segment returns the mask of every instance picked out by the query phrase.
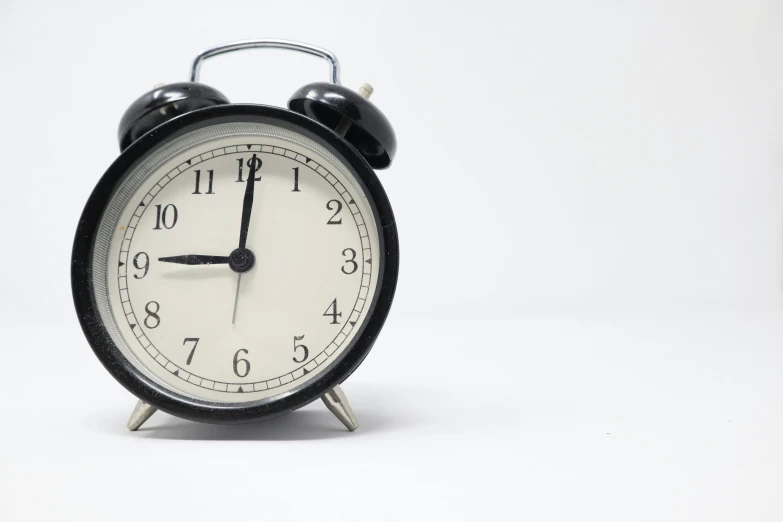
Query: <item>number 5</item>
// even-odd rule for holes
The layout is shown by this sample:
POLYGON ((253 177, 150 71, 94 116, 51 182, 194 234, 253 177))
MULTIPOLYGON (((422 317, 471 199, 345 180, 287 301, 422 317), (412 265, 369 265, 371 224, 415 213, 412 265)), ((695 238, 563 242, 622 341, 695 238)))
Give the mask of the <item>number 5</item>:
POLYGON ((300 341, 304 339, 305 335, 300 336, 294 336, 293 342, 294 346, 294 354, 293 361, 297 363, 301 363, 307 360, 309 356, 309 352, 308 347, 302 344, 297 344, 297 341, 300 341), (296 358, 296 351, 300 348, 304 351, 303 356, 301 360, 296 358))

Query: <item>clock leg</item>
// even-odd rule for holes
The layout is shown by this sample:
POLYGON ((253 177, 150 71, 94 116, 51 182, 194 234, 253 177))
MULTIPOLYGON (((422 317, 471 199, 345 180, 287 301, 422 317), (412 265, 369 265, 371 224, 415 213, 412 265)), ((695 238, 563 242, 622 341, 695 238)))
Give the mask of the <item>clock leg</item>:
POLYGON ((322 396, 323 401, 327 407, 346 427, 350 431, 355 431, 358 427, 358 422, 344 392, 343 392, 339 384, 322 396))
POLYGON ((132 413, 128 421, 127 426, 130 431, 137 431, 157 410, 157 409, 141 400, 139 400, 132 413))

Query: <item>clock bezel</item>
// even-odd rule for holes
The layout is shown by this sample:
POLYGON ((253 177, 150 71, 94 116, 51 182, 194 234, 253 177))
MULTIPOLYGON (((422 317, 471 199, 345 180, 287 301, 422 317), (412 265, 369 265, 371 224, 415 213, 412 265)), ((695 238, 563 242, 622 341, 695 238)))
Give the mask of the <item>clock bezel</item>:
POLYGON ((122 152, 98 182, 85 206, 76 232, 72 256, 71 280, 74 303, 82 329, 95 354, 112 376, 138 398, 167 413, 190 420, 213 423, 239 423, 261 420, 295 410, 322 396, 328 390, 344 381, 361 363, 370 351, 388 315, 396 288, 399 260, 396 224, 389 201, 374 171, 358 151, 329 129, 302 115, 282 108, 252 104, 231 104, 200 109, 175 118, 150 131, 122 152), (278 398, 273 397, 257 403, 216 403, 183 395, 146 376, 124 356, 111 338, 97 308, 92 280, 92 254, 96 235, 103 213, 120 181, 141 161, 159 147, 180 136, 208 126, 238 122, 265 123, 294 131, 317 142, 338 158, 362 186, 369 200, 379 233, 380 261, 376 266, 378 270, 378 283, 365 320, 356 336, 337 362, 300 388, 278 398))

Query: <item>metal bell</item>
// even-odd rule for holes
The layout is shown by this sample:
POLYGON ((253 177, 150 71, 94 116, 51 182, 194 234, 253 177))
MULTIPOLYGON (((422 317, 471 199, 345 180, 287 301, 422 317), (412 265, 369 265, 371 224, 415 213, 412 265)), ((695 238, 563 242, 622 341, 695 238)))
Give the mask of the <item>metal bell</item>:
POLYGON ((295 92, 288 103, 290 109, 317 121, 341 136, 359 151, 374 169, 383 169, 389 167, 396 152, 396 136, 390 123, 380 110, 366 98, 373 91, 368 85, 362 89, 365 96, 339 84, 319 82, 306 85, 295 92))
POLYGON ((230 103, 224 94, 213 88, 200 83, 190 82, 179 82, 159 86, 141 96, 131 104, 122 117, 118 131, 118 136, 121 152, 140 137, 156 127, 177 116, 202 108, 230 103))

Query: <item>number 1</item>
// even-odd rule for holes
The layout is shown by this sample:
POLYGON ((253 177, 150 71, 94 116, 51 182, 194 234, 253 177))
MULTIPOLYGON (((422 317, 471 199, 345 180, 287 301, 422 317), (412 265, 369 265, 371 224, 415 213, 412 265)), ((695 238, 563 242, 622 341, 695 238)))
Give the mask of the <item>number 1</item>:
POLYGON ((299 187, 299 170, 298 166, 293 168, 294 174, 294 188, 291 192, 300 192, 299 187))

